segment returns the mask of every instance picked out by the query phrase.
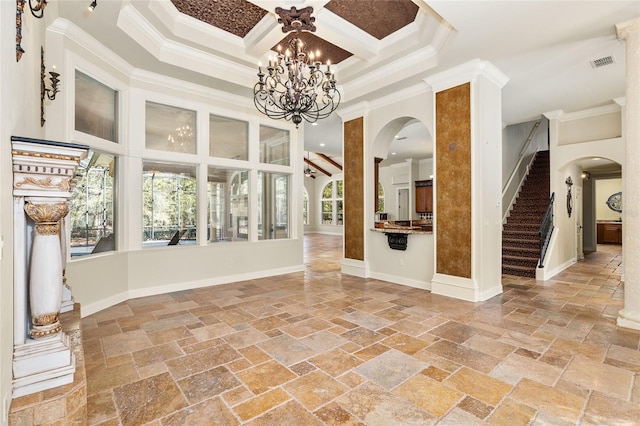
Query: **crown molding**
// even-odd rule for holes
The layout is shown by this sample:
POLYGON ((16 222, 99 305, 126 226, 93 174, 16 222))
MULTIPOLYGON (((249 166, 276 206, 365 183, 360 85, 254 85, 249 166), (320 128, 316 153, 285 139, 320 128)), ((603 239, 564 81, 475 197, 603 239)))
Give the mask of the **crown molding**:
POLYGON ((564 113, 559 117, 559 121, 563 122, 587 118, 608 114, 619 112, 621 111, 621 106, 616 103, 606 105, 602 106, 583 110, 569 113, 564 113))
POLYGON ((343 122, 349 121, 357 118, 366 116, 370 109, 369 103, 365 101, 346 107, 337 109, 336 112, 341 118, 343 122))
POLYGON ((411 86, 395 92, 391 94, 378 98, 370 102, 370 106, 372 110, 409 99, 415 97, 415 96, 426 95, 431 92, 431 88, 427 84, 423 83, 418 83, 418 84, 411 86))
POLYGON ((626 21, 616 25, 616 34, 618 39, 626 39, 631 37, 635 34, 636 39, 640 37, 640 17, 638 17, 633 19, 626 21))
POLYGON ((432 88, 434 92, 438 92, 469 82, 475 81, 478 76, 483 76, 501 89, 509 81, 509 77, 488 61, 475 59, 449 69, 425 78, 424 81, 432 88))
POLYGON ((134 67, 114 52, 89 35, 76 25, 64 18, 57 18, 52 24, 48 26, 47 31, 59 34, 75 43, 83 49, 90 52, 99 59, 120 71, 125 75, 131 75, 134 69, 134 67))
POLYGON ((231 61, 186 45, 168 39, 157 30, 136 8, 129 4, 122 9, 118 16, 117 26, 157 59, 162 62, 183 68, 187 68, 205 75, 214 75, 218 78, 245 87, 254 87, 254 70, 249 67, 240 65, 231 61))

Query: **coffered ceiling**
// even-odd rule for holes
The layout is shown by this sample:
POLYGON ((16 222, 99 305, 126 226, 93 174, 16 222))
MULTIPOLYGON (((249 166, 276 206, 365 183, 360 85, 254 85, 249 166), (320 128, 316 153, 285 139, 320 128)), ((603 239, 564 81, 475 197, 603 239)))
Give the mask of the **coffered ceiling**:
MULTIPOLYGON (((625 43, 616 39, 615 25, 640 16, 640 0, 616 1, 522 1, 318 0, 100 0, 94 13, 88 14, 82 0, 50 0, 48 20, 57 31, 66 33, 79 43, 97 43, 109 49, 133 70, 155 73, 198 84, 220 92, 245 97, 250 103, 259 60, 265 63, 275 47, 286 39, 275 8, 313 7, 316 31, 308 35, 309 49, 321 49, 323 61, 332 60, 342 97, 341 108, 363 101, 370 101, 424 84, 425 77, 477 58, 490 61, 510 79, 502 91, 503 119, 505 125, 538 119, 542 113, 557 110, 574 111, 606 105, 625 94, 625 43), (594 70, 589 61, 610 55, 615 58, 613 64, 594 70)), ((305 126, 305 148, 313 152, 341 153, 339 120, 326 119, 316 127, 305 126)))

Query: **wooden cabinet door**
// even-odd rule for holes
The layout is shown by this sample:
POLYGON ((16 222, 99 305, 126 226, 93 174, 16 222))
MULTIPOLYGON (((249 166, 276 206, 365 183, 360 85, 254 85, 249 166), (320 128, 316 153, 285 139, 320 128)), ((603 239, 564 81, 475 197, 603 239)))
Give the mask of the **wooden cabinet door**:
POLYGON ((415 191, 416 198, 415 209, 417 213, 432 213, 433 209, 433 189, 431 180, 424 181, 415 181, 416 186, 415 191))

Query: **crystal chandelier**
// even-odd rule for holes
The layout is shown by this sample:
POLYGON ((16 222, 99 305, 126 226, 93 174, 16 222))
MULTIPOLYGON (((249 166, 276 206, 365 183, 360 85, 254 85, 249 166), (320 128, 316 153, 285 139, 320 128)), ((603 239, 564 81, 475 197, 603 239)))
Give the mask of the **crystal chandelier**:
POLYGON ((324 73, 321 68, 322 64, 319 60, 320 52, 306 54, 304 42, 299 37, 292 37, 288 43, 288 47, 283 54, 280 45, 276 57, 271 57, 265 73, 259 64, 258 81, 254 87, 254 103, 260 112, 273 119, 283 119, 294 122, 296 129, 303 119, 310 123, 327 117, 338 107, 341 98, 340 93, 336 88, 336 80, 328 60, 324 73))

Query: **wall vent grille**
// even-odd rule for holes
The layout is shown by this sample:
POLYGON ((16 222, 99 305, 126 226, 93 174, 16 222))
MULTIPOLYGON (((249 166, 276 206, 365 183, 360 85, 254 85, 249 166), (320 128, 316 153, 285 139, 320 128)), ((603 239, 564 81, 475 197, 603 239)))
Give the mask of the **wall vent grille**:
POLYGON ((608 56, 590 61, 592 68, 597 68, 601 67, 615 63, 615 58, 612 56, 608 56))

